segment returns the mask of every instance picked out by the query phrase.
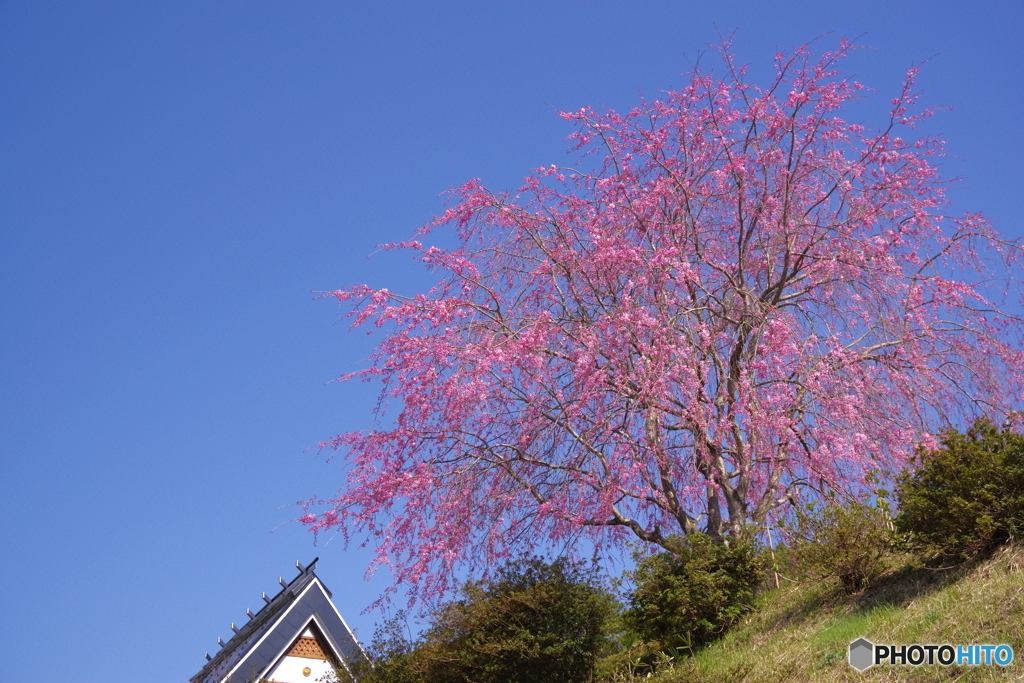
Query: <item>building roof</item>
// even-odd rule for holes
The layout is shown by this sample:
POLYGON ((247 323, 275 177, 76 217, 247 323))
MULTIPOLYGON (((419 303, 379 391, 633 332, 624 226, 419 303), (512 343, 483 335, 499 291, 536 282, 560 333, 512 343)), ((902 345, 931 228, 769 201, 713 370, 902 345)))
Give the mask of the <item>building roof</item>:
POLYGON ((271 598, 263 594, 264 607, 255 614, 248 610, 249 619, 242 627, 231 626, 235 633, 226 643, 218 638, 221 648, 214 656, 206 655, 208 660, 205 666, 190 679, 191 683, 247 683, 265 677, 275 664, 283 657, 312 622, 323 635, 331 652, 326 653, 337 663, 346 667, 355 662, 368 658, 331 600, 331 593, 313 571, 317 562, 317 557, 307 567, 296 561, 299 574, 287 584, 280 577, 281 591, 271 598))

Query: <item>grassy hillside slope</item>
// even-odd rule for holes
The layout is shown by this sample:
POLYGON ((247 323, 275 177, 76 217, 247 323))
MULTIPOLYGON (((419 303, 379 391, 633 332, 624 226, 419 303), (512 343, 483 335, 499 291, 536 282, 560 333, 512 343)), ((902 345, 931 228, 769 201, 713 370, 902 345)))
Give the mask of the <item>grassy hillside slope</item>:
POLYGON ((648 680, 652 683, 726 682, 841 681, 955 681, 1024 680, 1024 544, 1003 548, 987 561, 946 571, 923 569, 898 571, 881 577, 869 589, 852 596, 841 595, 833 586, 821 584, 792 584, 763 595, 757 611, 722 640, 690 657, 672 662, 648 680), (848 643, 862 636, 875 643, 894 644, 932 643, 941 644, 1010 644, 1014 650, 1014 662, 1006 668, 995 666, 875 666, 860 674, 847 664, 848 643))

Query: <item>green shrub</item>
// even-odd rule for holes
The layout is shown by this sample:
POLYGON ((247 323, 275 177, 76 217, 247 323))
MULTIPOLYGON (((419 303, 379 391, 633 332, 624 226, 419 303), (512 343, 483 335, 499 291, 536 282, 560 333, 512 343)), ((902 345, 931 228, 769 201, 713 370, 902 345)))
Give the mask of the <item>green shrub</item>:
POLYGON ((958 561, 968 559, 996 548, 1024 530, 1024 436, 997 427, 987 420, 977 420, 964 435, 951 429, 941 435, 941 447, 934 451, 919 450, 914 468, 901 474, 896 492, 899 508, 896 527, 904 534, 912 548, 940 561, 958 561))
MULTIPOLYGON (((360 662, 353 670, 354 677, 361 683, 417 683, 425 679, 414 670, 419 662, 414 661, 417 657, 422 660, 422 653, 417 653, 415 645, 408 634, 407 613, 402 610, 377 628, 367 650, 371 662, 360 662)), ((339 675, 340 682, 346 680, 339 675)))
POLYGON ((501 569, 492 581, 465 584, 459 598, 440 605, 429 617, 430 626, 418 643, 407 642, 398 623, 387 624, 372 648, 378 662, 373 671, 362 680, 366 683, 445 683, 458 681, 539 683, 544 682, 582 683, 591 680, 596 659, 606 642, 606 624, 618 612, 618 604, 602 585, 596 571, 561 559, 551 563, 535 558, 513 562, 501 569))
POLYGON ((797 513, 796 523, 791 532, 790 543, 792 560, 801 571, 819 578, 837 578, 845 592, 854 593, 875 579, 888 567, 892 544, 891 522, 884 510, 858 503, 845 505, 829 504, 817 511, 813 507, 797 513))
POLYGON ((630 573, 635 586, 622 619, 626 626, 646 640, 664 649, 681 646, 691 648, 713 641, 751 609, 754 595, 768 568, 768 563, 748 540, 732 539, 728 546, 714 543, 707 535, 694 534, 679 542, 676 552, 664 552, 639 559, 636 570, 630 573))

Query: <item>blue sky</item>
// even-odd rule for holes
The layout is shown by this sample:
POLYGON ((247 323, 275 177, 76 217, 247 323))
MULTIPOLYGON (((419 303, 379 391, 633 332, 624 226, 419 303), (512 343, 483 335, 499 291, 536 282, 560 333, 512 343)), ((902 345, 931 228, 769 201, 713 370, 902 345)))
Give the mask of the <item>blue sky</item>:
POLYGON ((361 613, 387 585, 387 574, 363 581, 369 553, 311 535, 296 523, 294 501, 335 492, 342 477, 315 444, 340 432, 369 426, 373 386, 330 382, 368 356, 372 339, 348 332, 337 305, 314 293, 358 283, 416 292, 431 281, 401 253, 372 254, 379 243, 405 238, 444 206, 439 192, 477 176, 492 188, 514 188, 528 168, 567 162, 569 127, 554 112, 590 104, 623 108, 680 83, 689 59, 736 28, 735 52, 761 74, 774 53, 829 32, 865 43, 846 67, 879 93, 854 112, 867 123, 880 119, 906 67, 930 58, 919 81, 926 103, 952 107, 926 125, 949 141, 946 174, 965 178, 952 194, 955 211, 984 211, 1007 237, 1024 238, 1022 85, 1024 6, 1016 2, 558 2, 50 2, 0 2, 0 462, 0 573, 5 617, 0 623, 0 681, 186 681, 264 592, 294 575, 294 561, 322 557, 318 569, 350 624, 368 639, 380 615, 361 613))

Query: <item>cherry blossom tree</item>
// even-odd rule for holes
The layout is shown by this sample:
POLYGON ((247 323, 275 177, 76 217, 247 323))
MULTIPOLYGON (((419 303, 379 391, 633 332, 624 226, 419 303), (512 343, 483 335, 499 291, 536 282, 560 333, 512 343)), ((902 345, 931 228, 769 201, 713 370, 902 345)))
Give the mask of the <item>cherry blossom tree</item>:
POLYGON ((378 429, 342 434, 327 444, 343 453, 348 481, 333 500, 309 500, 303 521, 318 531, 332 529, 370 539, 383 563, 419 595, 438 594, 459 564, 487 563, 515 552, 571 545, 585 534, 597 547, 613 548, 630 537, 665 546, 671 535, 702 531, 721 542, 762 527, 799 495, 857 494, 872 477, 895 472, 941 426, 1018 407, 1024 384, 1021 317, 1008 311, 1022 247, 1000 239, 982 215, 949 216, 938 164, 941 143, 914 130, 930 112, 918 106, 912 68, 880 127, 872 129, 839 117, 845 103, 868 92, 836 68, 851 46, 816 57, 807 48, 776 56, 774 78, 765 88, 750 83, 726 46, 718 71, 695 70, 684 87, 623 114, 586 108, 561 116, 574 124, 579 161, 573 168, 541 168, 529 175, 519 193, 493 193, 474 180, 454 191, 451 207, 420 232, 453 227, 460 246, 449 251, 413 241, 398 244, 442 276, 430 293, 405 295, 361 285, 331 293, 348 307, 356 325, 383 329, 368 368, 349 376, 382 382, 378 429))

